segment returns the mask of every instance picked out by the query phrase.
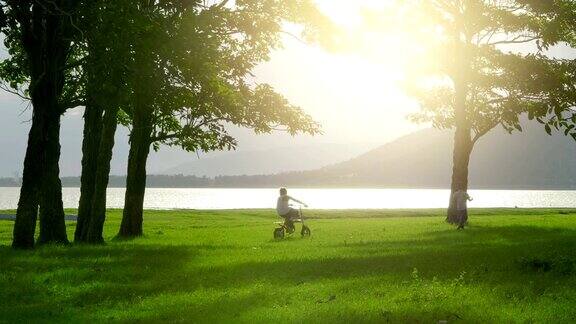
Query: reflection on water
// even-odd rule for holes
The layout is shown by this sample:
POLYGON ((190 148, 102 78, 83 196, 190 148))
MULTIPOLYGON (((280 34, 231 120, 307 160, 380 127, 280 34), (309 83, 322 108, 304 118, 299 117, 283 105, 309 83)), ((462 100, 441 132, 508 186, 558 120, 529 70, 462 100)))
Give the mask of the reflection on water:
MULTIPOLYGON (((450 190, 438 189, 290 189, 289 194, 307 203, 313 209, 370 209, 393 208, 444 208, 447 204, 450 190)), ((169 188, 150 188, 146 190, 145 203, 145 209, 228 209, 251 208, 275 208, 277 189, 221 189, 211 188, 191 189, 169 188)), ((514 190, 471 190, 470 194, 475 199, 468 206, 473 207, 565 207, 576 208, 576 191, 536 191, 514 190)), ((0 187, 0 209, 16 209, 20 188, 10 188, 0 187)), ((124 189, 111 187, 108 191, 107 206, 111 208, 123 208, 124 189)), ((64 208, 77 208, 79 197, 79 188, 63 188, 64 208)))

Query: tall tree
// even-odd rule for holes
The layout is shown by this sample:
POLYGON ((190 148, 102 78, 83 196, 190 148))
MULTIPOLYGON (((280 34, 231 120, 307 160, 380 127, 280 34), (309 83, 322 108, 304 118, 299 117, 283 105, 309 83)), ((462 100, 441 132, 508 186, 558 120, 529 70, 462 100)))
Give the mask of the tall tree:
POLYGON ((106 210, 106 193, 114 144, 114 138, 117 126, 117 117, 124 100, 129 97, 126 89, 124 58, 129 57, 130 45, 130 39, 123 38, 131 33, 125 33, 125 7, 121 1, 100 0, 87 3, 83 8, 83 18, 82 60, 83 77, 81 80, 85 105, 82 156, 81 193, 79 203, 78 220, 75 233, 75 241, 83 243, 103 243, 103 228, 106 210))
POLYGON ((499 125, 509 131, 522 130, 519 120, 520 113, 529 112, 531 117, 538 116, 560 109, 564 103, 554 99, 565 86, 565 76, 561 72, 563 63, 543 55, 542 50, 562 40, 566 29, 558 24, 571 1, 550 1, 543 5, 541 1, 489 0, 417 0, 402 2, 398 23, 414 40, 412 48, 418 55, 409 88, 411 95, 418 99, 422 108, 421 113, 415 115, 415 120, 432 122, 436 128, 455 128, 451 193, 447 218, 448 222, 457 223, 458 219, 453 192, 468 190, 468 168, 474 145, 488 132, 499 125))
POLYGON ((151 147, 158 148, 160 144, 179 146, 187 151, 233 149, 237 143, 226 131, 227 126, 232 124, 251 128, 258 132, 268 132, 282 126, 294 134, 301 131, 312 133, 318 132, 318 126, 298 108, 291 105, 267 85, 256 85, 249 78, 255 65, 267 59, 271 49, 279 46, 279 36, 284 20, 299 22, 320 17, 311 4, 306 1, 259 1, 238 1, 233 4, 227 1, 169 2, 148 1, 134 6, 136 12, 130 22, 138 26, 138 36, 134 44, 134 55, 130 65, 132 73, 128 83, 134 97, 126 111, 131 120, 130 144, 124 212, 119 237, 134 237, 142 234, 143 204, 146 182, 146 162, 151 147))
POLYGON ((5 43, 11 56, 3 64, 3 78, 14 88, 20 88, 25 82, 29 85, 26 91, 31 100, 33 111, 32 122, 24 164, 23 177, 14 230, 13 248, 31 248, 34 244, 35 229, 38 212, 40 212, 40 230, 38 243, 67 243, 59 168, 60 145, 59 141, 60 129, 60 116, 72 104, 66 100, 66 79, 69 75, 67 63, 71 53, 71 41, 75 32, 73 24, 75 17, 75 11, 80 1, 74 0, 33 1, 27 0, 6 0, 3 4, 5 23, 2 30, 5 36, 5 43))

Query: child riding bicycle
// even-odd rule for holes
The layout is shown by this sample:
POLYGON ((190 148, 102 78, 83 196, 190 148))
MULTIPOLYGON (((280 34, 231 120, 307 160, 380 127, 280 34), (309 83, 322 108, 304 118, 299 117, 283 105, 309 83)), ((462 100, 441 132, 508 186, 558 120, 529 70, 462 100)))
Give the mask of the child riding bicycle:
POLYGON ((293 201, 302 205, 308 207, 306 204, 288 195, 286 188, 280 188, 280 195, 277 200, 277 204, 276 208, 277 212, 280 217, 284 218, 286 227, 290 232, 294 232, 295 229, 293 220, 300 218, 301 216, 299 211, 293 208, 291 208, 289 202, 293 201))

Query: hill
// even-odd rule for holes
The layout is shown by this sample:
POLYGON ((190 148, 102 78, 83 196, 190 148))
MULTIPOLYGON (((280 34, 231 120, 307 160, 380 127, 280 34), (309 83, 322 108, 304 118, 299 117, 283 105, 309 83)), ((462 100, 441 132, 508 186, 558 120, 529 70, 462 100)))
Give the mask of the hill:
POLYGON ((318 169, 327 165, 352 158, 374 147, 376 145, 364 144, 347 145, 339 144, 315 144, 315 145, 283 147, 272 149, 230 152, 199 158, 195 157, 184 163, 164 170, 159 173, 163 174, 172 175, 176 174, 214 177, 222 175, 232 176, 239 175, 252 175, 273 174, 281 172, 286 172, 318 169))
MULTIPOLYGON (((270 176, 236 178, 234 182, 254 186, 324 186, 347 187, 393 187, 416 188, 449 188, 452 164, 453 132, 433 129, 427 129, 410 134, 351 160, 322 168, 314 171, 286 173, 270 176)), ((532 124, 524 127, 524 132, 510 135, 501 129, 494 130, 479 141, 474 150, 470 165, 470 188, 519 189, 576 189, 576 144, 572 139, 561 134, 547 135, 539 125, 532 124)))
MULTIPOLYGON (((553 188, 576 188, 576 143, 570 138, 557 134, 549 136, 537 125, 528 125, 524 132, 510 135, 501 129, 497 129, 478 142, 472 154, 470 165, 470 186, 474 188, 538 189, 553 188)), ((393 187, 440 187, 445 188, 449 186, 451 174, 453 141, 452 131, 442 131, 429 129, 417 132, 378 148, 352 160, 321 170, 320 173, 331 174, 334 181, 345 181, 351 184, 374 185, 381 185, 393 187)))

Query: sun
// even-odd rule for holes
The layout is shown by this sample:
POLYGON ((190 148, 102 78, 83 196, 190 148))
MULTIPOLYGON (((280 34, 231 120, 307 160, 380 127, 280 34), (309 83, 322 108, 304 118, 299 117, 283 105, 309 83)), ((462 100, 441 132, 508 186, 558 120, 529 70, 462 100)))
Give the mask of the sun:
POLYGON ((409 51, 410 43, 404 40, 400 34, 382 33, 365 26, 366 15, 382 12, 390 1, 380 0, 345 1, 341 0, 321 0, 317 2, 320 9, 338 24, 346 34, 345 46, 336 50, 326 49, 314 44, 306 44, 288 35, 284 40, 284 48, 274 53, 270 62, 260 67, 257 72, 258 80, 270 83, 296 105, 300 106, 322 125, 325 135, 323 140, 333 142, 363 142, 384 143, 423 127, 410 122, 407 117, 418 110, 418 104, 404 92, 403 83, 406 77, 406 55, 409 51))

